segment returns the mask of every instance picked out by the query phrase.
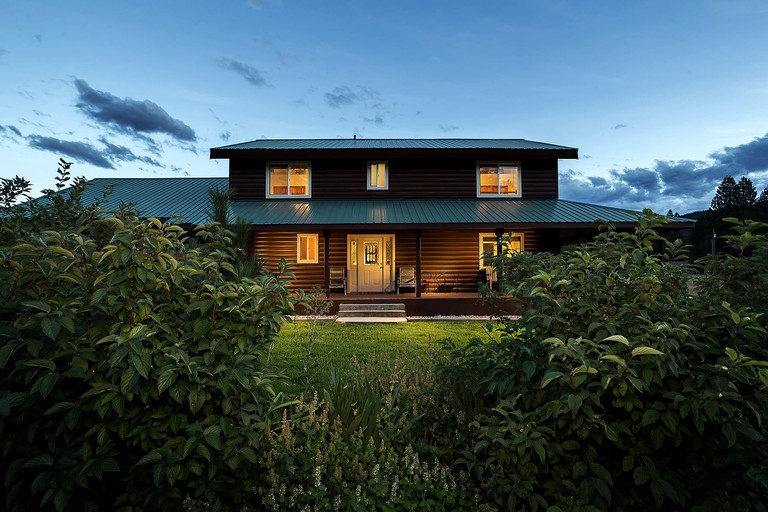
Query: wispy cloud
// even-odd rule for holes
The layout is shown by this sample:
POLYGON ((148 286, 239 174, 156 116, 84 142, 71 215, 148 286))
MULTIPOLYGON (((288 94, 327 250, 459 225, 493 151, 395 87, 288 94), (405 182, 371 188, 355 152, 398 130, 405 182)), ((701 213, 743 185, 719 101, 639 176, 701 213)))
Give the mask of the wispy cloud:
POLYGON ((11 125, 0 125, 0 137, 5 138, 11 140, 15 140, 22 137, 21 132, 15 126, 11 125))
POLYGON ((89 86, 84 80, 76 79, 74 83, 78 93, 77 108, 90 119, 115 131, 147 142, 156 143, 145 134, 163 134, 181 142, 195 142, 197 138, 195 131, 190 127, 180 120, 172 117, 159 105, 149 100, 140 101, 129 98, 119 98, 107 92, 99 91, 89 86))
POLYGON ((726 147, 710 154, 708 160, 656 161, 652 167, 624 168, 611 171, 609 178, 589 176, 570 170, 560 171, 561 198, 636 208, 668 204, 674 209, 685 208, 689 211, 707 208, 717 187, 726 175, 751 177, 759 189, 768 185, 768 134, 747 143, 733 147, 726 147))
POLYGON ((615 130, 624 129, 622 128, 627 128, 627 125, 625 124, 617 124, 612 128, 615 130))
POLYGON ((439 128, 442 132, 447 133, 456 131, 460 128, 459 127, 455 125, 446 125, 440 124, 439 128))
POLYGON ((89 163, 94 166, 106 169, 115 169, 114 165, 108 159, 104 157, 101 150, 90 144, 76 141, 68 141, 46 136, 35 135, 31 135, 26 138, 30 147, 47 151, 54 153, 60 156, 66 156, 78 161, 89 163))
POLYGON ((220 68, 232 71, 239 75, 252 85, 258 87, 264 87, 269 85, 266 80, 261 71, 247 64, 231 59, 225 58, 221 58, 217 61, 220 68))
POLYGON ((371 108, 381 107, 381 96, 379 92, 370 88, 362 86, 357 86, 353 88, 349 86, 340 86, 335 88, 331 91, 324 94, 325 103, 334 108, 339 108, 356 104, 363 104, 371 108))

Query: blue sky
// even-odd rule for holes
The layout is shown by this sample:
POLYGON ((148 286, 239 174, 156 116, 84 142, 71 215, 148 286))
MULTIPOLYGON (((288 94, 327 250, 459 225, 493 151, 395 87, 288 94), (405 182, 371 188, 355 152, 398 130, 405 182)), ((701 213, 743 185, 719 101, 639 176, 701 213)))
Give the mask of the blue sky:
POLYGON ((579 161, 561 161, 561 198, 636 209, 647 207, 684 212, 708 207, 717 185, 726 174, 750 177, 760 191, 768 185, 768 4, 763 0, 592 1, 584 0, 431 1, 257 0, 108 2, 27 0, 0 4, 0 152, 3 178, 19 174, 33 182, 35 192, 52 185, 59 156, 74 162, 73 174, 87 177, 226 176, 226 162, 209 161, 208 148, 260 138, 411 137, 525 138, 580 148, 579 161))

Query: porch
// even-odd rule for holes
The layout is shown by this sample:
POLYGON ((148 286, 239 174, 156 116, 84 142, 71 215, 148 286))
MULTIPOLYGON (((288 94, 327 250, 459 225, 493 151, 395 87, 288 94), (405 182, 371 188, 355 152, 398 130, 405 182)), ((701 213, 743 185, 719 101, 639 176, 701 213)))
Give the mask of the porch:
MULTIPOLYGON (((338 314, 339 304, 387 304, 400 303, 405 304, 406 316, 488 316, 497 314, 498 310, 485 303, 477 292, 435 292, 421 293, 421 297, 416 297, 415 292, 397 294, 393 293, 361 293, 355 294, 331 293, 328 298, 333 302, 332 309, 326 314, 333 315, 338 314)), ((504 304, 504 312, 508 314, 514 314, 514 309, 511 304, 504 304)), ((297 308, 297 313, 301 315, 308 314, 303 308, 297 308)))

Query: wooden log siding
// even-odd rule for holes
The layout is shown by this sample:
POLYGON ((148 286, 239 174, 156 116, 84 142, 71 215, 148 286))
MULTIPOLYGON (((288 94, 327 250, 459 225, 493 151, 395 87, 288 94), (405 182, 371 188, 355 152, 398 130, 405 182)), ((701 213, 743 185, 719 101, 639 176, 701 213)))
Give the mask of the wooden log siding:
MULTIPOLYGON (((493 227, 479 230, 434 230, 424 229, 422 237, 422 273, 429 272, 434 280, 441 274, 448 271, 458 273, 459 281, 452 290, 458 292, 473 292, 477 290, 479 275, 479 233, 493 233, 493 227)), ((253 232, 251 240, 251 250, 267 261, 267 268, 275 271, 281 258, 294 262, 291 270, 296 277, 289 287, 293 289, 299 288, 306 291, 311 290, 314 285, 324 285, 324 249, 322 233, 318 232, 318 264, 295 264, 296 256, 296 239, 298 232, 253 232)), ((385 235, 395 233, 395 266, 416 266, 416 240, 414 230, 385 231, 385 235)), ((348 231, 331 231, 329 243, 329 267, 347 267, 347 239, 348 231)), ((541 237, 538 230, 515 230, 516 233, 524 233, 525 251, 534 252, 539 250, 541 237)), ((300 233, 313 233, 309 230, 300 233)))
MULTIPOLYGON (((412 198, 476 198, 476 168, 478 160, 462 158, 448 159, 387 159, 389 172, 389 190, 367 190, 367 159, 310 159, 312 177, 311 190, 312 198, 319 199, 412 198)), ((266 197, 266 159, 231 159, 230 164, 230 186, 234 189, 233 198, 238 199, 257 199, 266 197)), ((557 159, 523 159, 521 163, 523 197, 538 198, 556 198, 558 194, 557 159)))

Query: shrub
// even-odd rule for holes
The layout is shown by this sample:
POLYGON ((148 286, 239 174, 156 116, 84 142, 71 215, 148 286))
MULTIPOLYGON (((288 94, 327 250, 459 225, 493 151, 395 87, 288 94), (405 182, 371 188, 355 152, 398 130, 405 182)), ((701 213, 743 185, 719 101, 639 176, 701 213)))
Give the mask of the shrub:
POLYGON ((471 424, 472 443, 464 449, 460 461, 498 506, 536 510, 640 510, 673 508, 691 510, 767 510, 763 497, 768 494, 767 454, 768 382, 765 318, 749 306, 760 298, 759 283, 766 284, 765 235, 755 234, 755 223, 741 223, 739 234, 728 239, 741 257, 725 256, 696 289, 687 268, 670 262, 683 253, 681 245, 663 240, 655 231, 661 219, 648 215, 640 219, 636 233, 604 232, 593 242, 533 264, 528 279, 510 281, 505 270, 516 258, 497 258, 504 294, 526 307, 518 323, 507 322, 493 340, 475 342, 453 353, 452 376, 465 376, 476 399, 488 404, 471 424), (751 265, 748 286, 743 282, 751 265))
MULTIPOLYGON (((4 481, 5 509, 109 510, 126 507, 178 510, 186 498, 198 498, 216 509, 241 504, 258 459, 269 410, 274 405, 269 376, 262 373, 263 347, 269 343, 293 305, 286 288, 286 274, 263 273, 254 279, 231 280, 233 255, 227 233, 214 226, 199 229, 197 235, 208 242, 193 248, 187 246, 182 228, 153 219, 141 221, 131 212, 114 212, 112 216, 98 217, 66 231, 41 230, 3 248, 0 253, 0 468, 4 481)), ((5 233, 4 241, 22 235, 5 233)))

